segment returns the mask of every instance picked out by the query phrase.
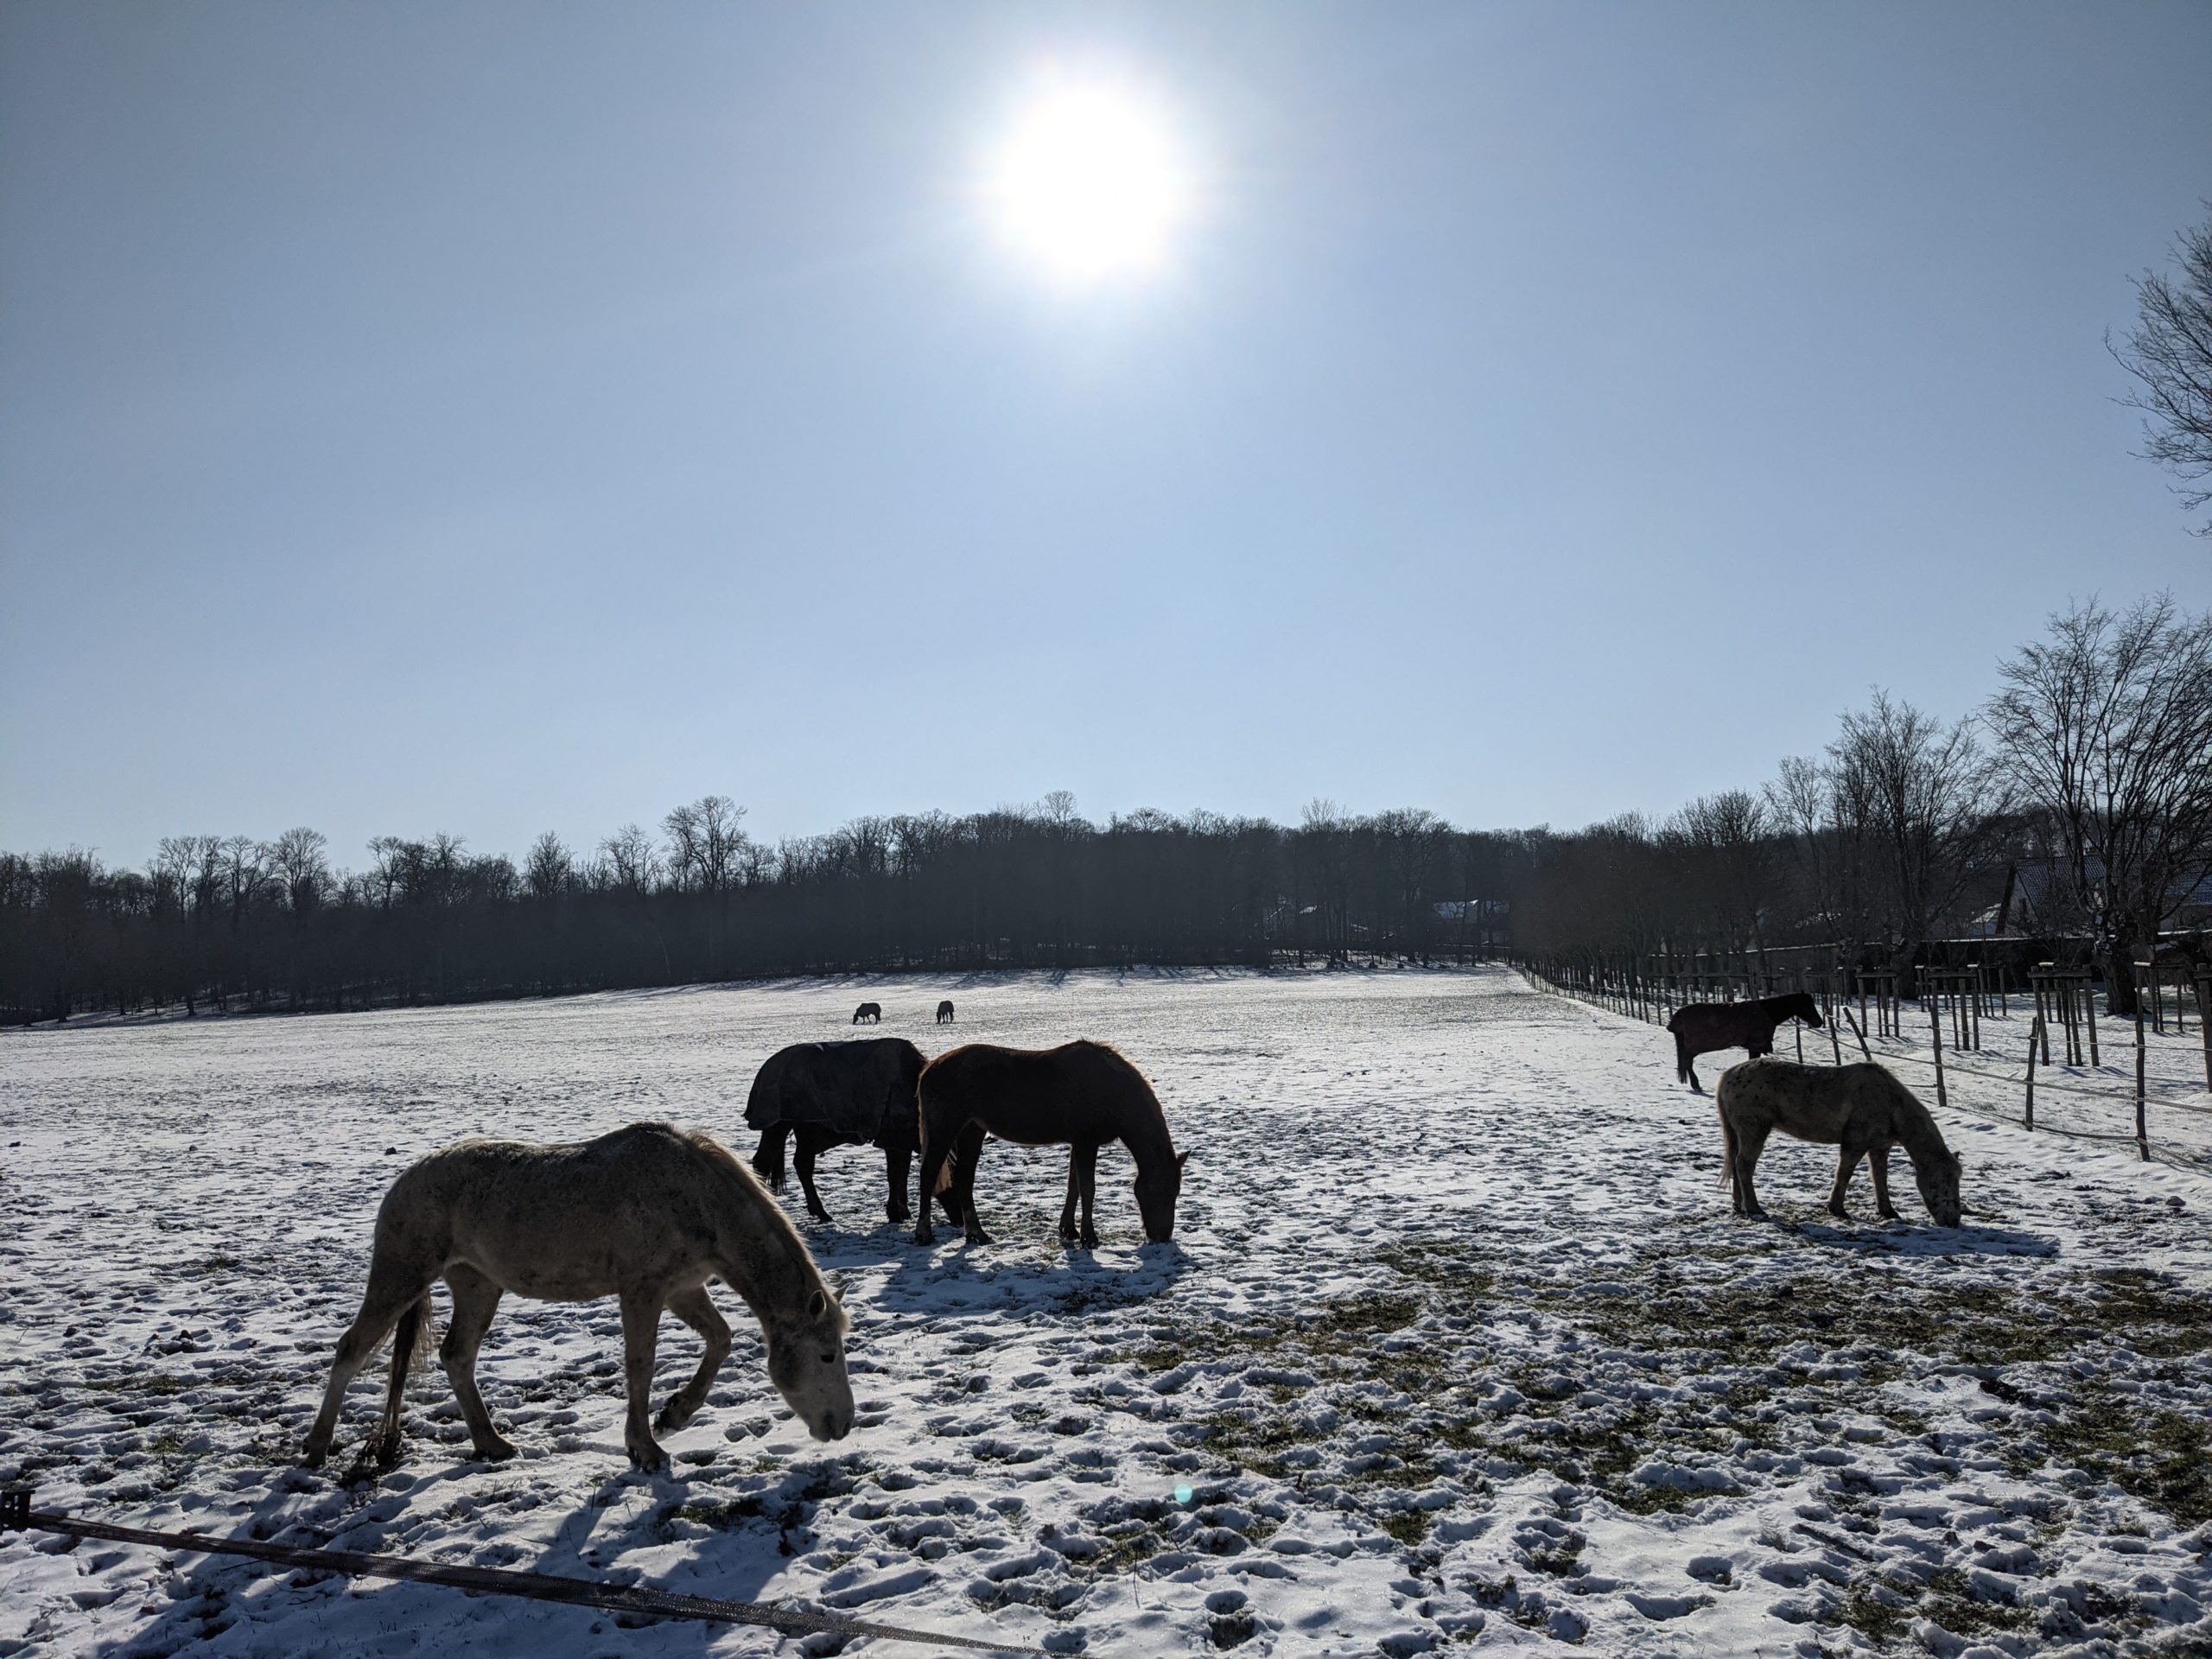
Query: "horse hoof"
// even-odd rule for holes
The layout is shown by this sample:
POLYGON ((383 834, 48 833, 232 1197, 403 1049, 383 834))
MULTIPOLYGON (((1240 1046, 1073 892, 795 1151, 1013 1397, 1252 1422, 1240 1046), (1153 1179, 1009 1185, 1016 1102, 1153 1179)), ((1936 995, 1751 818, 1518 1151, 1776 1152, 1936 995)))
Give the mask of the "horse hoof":
POLYGON ((633 1467, 645 1474, 655 1475, 665 1472, 669 1466, 669 1459, 664 1450, 656 1445, 645 1451, 632 1449, 629 1453, 630 1460, 633 1467))
POLYGON ((514 1445, 502 1439, 479 1444, 474 1448, 477 1456, 484 1461, 496 1463, 508 1461, 518 1456, 518 1450, 514 1445))
POLYGON ((1081 1247, 1086 1249, 1096 1249, 1100 1243, 1096 1233, 1086 1233, 1082 1236, 1081 1247))
POLYGON ((913 1236, 913 1243, 921 1246, 927 1246, 934 1243, 934 1235, 928 1227, 925 1226, 917 1230, 913 1236))
POLYGON ((965 1235, 966 1242, 972 1245, 993 1243, 993 1240, 988 1234, 980 1229, 968 1230, 965 1235))

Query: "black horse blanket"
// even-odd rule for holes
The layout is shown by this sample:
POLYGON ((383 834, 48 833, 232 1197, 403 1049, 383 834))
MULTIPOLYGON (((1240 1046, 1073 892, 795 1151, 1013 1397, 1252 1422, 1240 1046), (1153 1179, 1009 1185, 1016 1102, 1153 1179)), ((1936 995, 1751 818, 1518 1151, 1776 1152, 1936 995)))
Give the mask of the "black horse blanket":
POLYGON ((825 1129, 851 1141, 874 1143, 890 1150, 918 1150, 916 1084, 925 1062, 916 1046, 902 1038, 793 1045, 775 1053, 762 1065, 753 1084, 744 1120, 751 1129, 762 1132, 780 1126, 808 1126, 825 1129))

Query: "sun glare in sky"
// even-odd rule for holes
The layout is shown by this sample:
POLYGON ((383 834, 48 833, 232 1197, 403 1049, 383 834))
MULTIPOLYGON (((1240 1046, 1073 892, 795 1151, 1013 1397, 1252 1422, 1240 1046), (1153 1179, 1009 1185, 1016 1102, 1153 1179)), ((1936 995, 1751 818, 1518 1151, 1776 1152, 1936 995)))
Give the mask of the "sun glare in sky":
POLYGON ((1190 214, 1195 194, 1192 169, 1166 108, 1135 86, 1103 74, 1060 73, 1043 79, 1018 105, 988 161, 985 184, 990 211, 1000 233, 1015 251, 1057 281, 1078 286, 1148 275, 1166 263, 1176 232, 1190 214))

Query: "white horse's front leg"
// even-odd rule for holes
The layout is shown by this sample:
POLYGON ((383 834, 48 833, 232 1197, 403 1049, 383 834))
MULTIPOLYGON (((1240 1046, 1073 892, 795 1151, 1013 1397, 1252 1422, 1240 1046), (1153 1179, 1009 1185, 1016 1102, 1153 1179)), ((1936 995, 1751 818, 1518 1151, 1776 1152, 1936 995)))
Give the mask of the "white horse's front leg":
POLYGON ((650 1421, 650 1391, 654 1372, 658 1324, 663 1306, 659 1296, 626 1291, 620 1297, 627 1402, 625 1441, 632 1465, 649 1473, 659 1473, 668 1467, 668 1456, 652 1435, 650 1421))
POLYGON ((1890 1198, 1887 1176, 1887 1168, 1890 1148, 1886 1146, 1878 1146, 1870 1149, 1869 1163, 1878 1204, 1878 1214, 1885 1220, 1895 1220, 1898 1218, 1890 1198))
POLYGON ((1860 1149, 1846 1145, 1840 1147, 1837 1168, 1827 1207, 1831 1214, 1840 1219, 1849 1219, 1844 1202, 1845 1194, 1850 1179, 1863 1154, 1860 1149))
POLYGON ((731 1346, 731 1328, 715 1308, 705 1287, 702 1285, 671 1300, 668 1310, 701 1335, 706 1349, 693 1377, 666 1402, 654 1427, 669 1433, 683 1427, 703 1404, 713 1382, 731 1346))

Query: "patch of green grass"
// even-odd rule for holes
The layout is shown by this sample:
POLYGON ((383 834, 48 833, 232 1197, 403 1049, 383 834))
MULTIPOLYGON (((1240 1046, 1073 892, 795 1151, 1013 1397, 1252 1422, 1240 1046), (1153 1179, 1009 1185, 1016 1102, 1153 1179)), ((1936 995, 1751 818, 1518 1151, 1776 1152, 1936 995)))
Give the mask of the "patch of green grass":
POLYGON ((1418 1545, 1426 1538, 1431 1528, 1432 1519, 1427 1512, 1419 1510, 1403 1510, 1380 1518, 1378 1523, 1382 1530, 1402 1546, 1409 1548, 1418 1545))
POLYGON ((1857 1630, 1878 1646, 1888 1646, 1903 1637, 1914 1617, 1925 1617, 1957 1636, 1970 1639, 1983 1635, 2024 1630, 2037 1624, 2039 1617, 2031 1610, 1977 1597, 1963 1573, 1948 1567, 1936 1573, 1924 1586, 1906 1578, 1868 1575, 1853 1580, 1843 1601, 1821 1615, 1821 1624, 1843 1625, 1857 1630))
POLYGON ((2172 1359, 2212 1350, 2212 1297, 2184 1288, 2162 1274, 2142 1269, 2117 1269, 2087 1281, 2087 1295, 2097 1304, 2101 1322, 2113 1333, 2125 1335, 2129 1345, 2145 1357, 2172 1359))
POLYGON ((2052 1459, 2077 1467, 2164 1512, 2183 1527, 2212 1519, 2212 1431, 2201 1421, 2171 1410, 2145 1410, 2138 1401, 2110 1390, 2085 1389, 2065 1411, 2041 1431, 2044 1443, 2052 1459))
POLYGON ((1108 1541, 1103 1549, 1081 1564, 1084 1570, 1095 1576, 1112 1576, 1129 1571, 1168 1548, 1173 1512, 1156 1505, 1151 1511, 1116 1523, 1103 1529, 1108 1541))
POLYGON ((1967 1637, 1990 1633, 2024 1630, 2037 1624, 2038 1615, 2025 1608, 1977 1598, 1964 1574, 1952 1568, 1937 1572, 1928 1586, 1918 1611, 1955 1634, 1967 1637))
POLYGON ((657 1523, 664 1538, 673 1534, 675 1522, 689 1522, 719 1531, 734 1530, 750 1522, 766 1518, 766 1507, 756 1494, 726 1499, 693 1500, 669 1506, 657 1517, 657 1523))
POLYGON ((1827 1620, 1857 1630, 1878 1646, 1887 1646, 1904 1635, 1911 1619, 1909 1601, 1887 1584, 1862 1579, 1853 1582, 1842 1603, 1834 1609, 1827 1620))

